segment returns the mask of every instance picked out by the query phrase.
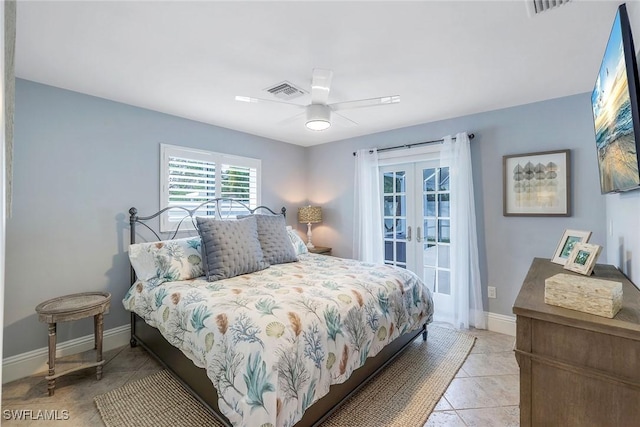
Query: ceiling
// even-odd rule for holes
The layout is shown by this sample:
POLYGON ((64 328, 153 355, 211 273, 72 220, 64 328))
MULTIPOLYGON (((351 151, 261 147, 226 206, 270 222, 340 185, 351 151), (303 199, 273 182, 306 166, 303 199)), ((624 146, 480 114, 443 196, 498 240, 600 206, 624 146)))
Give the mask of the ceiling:
MULTIPOLYGON (((60 2, 19 1, 17 13, 16 69, 17 77, 286 142, 306 146, 590 91, 593 86, 618 2, 575 0, 559 8, 530 17, 524 0, 502 1, 414 1, 410 2, 316 1, 279 2, 261 1, 152 1, 60 2), (285 80, 310 91, 312 68, 326 68, 334 71, 329 103, 400 94, 401 103, 340 112, 360 125, 346 128, 336 124, 322 133, 306 130, 303 119, 287 124, 279 123, 300 111, 287 105, 235 102, 236 95, 264 98, 273 97, 263 89, 285 80)), ((309 94, 291 101, 304 105, 310 103, 309 94)))

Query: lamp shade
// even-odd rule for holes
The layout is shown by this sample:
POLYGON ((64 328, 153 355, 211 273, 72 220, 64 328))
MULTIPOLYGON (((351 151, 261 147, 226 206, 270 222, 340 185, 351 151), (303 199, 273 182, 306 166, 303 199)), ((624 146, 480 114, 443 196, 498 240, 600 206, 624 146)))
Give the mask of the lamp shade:
POLYGON ((299 208, 298 213, 298 219, 300 223, 320 223, 322 220, 322 212, 321 207, 317 206, 308 206, 299 208))

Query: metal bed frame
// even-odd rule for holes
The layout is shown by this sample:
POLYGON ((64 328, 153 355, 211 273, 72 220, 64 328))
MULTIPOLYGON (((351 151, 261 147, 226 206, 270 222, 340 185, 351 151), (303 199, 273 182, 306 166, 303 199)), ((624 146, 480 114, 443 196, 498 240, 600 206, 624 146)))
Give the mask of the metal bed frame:
MULTIPOLYGON (((148 325, 142 318, 131 312, 131 347, 141 346, 175 376, 184 387, 202 403, 211 410, 214 415, 224 426, 232 427, 231 422, 219 411, 217 391, 208 377, 204 368, 199 368, 177 348, 168 343, 157 329, 148 325)), ((329 392, 306 410, 301 420, 296 423, 295 427, 318 426, 342 405, 350 397, 390 363, 421 334, 423 341, 427 340, 427 327, 426 322, 421 328, 406 333, 387 345, 374 357, 368 358, 365 364, 354 371, 349 379, 343 383, 331 385, 329 392)), ((224 198, 215 198, 207 201, 191 209, 184 207, 167 207, 149 216, 139 216, 136 207, 129 208, 130 220, 130 231, 131 245, 136 242, 136 225, 143 225, 159 240, 165 240, 145 222, 155 219, 170 209, 184 210, 186 214, 168 240, 174 239, 184 221, 189 217, 195 228, 194 217, 199 209, 206 205, 215 205, 214 213, 216 217, 223 219, 221 202, 229 202, 228 212, 232 212, 232 205, 237 204, 251 214, 261 209, 274 214, 276 213, 268 207, 262 206, 253 209, 240 201, 224 198)), ((131 267, 131 285, 136 281, 135 271, 131 267)), ((286 215, 286 208, 282 207, 281 214, 286 215)))

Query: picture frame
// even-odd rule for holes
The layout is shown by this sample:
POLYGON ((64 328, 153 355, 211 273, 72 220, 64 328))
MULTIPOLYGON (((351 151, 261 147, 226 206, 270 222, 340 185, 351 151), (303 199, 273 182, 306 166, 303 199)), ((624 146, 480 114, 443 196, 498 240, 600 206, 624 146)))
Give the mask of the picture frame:
POLYGON ((503 156, 503 216, 516 216, 565 217, 571 215, 570 149, 503 156))
POLYGON ((586 231, 566 229, 563 234, 558 244, 551 261, 557 264, 564 265, 566 264, 571 254, 573 247, 578 243, 587 243, 592 233, 591 231, 586 231))
POLYGON ((602 248, 601 245, 585 243, 576 243, 573 248, 567 262, 564 267, 564 269, 589 276, 592 272, 602 248))

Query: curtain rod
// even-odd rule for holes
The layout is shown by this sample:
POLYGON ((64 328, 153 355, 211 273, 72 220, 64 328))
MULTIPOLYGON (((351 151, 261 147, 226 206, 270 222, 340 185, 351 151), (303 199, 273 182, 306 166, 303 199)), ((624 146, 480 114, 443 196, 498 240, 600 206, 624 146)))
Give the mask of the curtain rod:
MULTIPOLYGON (((437 143, 444 143, 443 137, 442 139, 427 141, 416 143, 407 144, 396 146, 383 148, 376 150, 379 152, 404 148, 410 148, 423 145, 437 143)), ((474 139, 475 135, 471 132, 468 136, 470 140, 474 139)), ((353 152, 353 156, 356 156, 356 152, 353 152)), ((456 137, 452 137, 452 139, 456 140, 456 137)), ((368 152, 373 153, 373 149, 368 152)))

